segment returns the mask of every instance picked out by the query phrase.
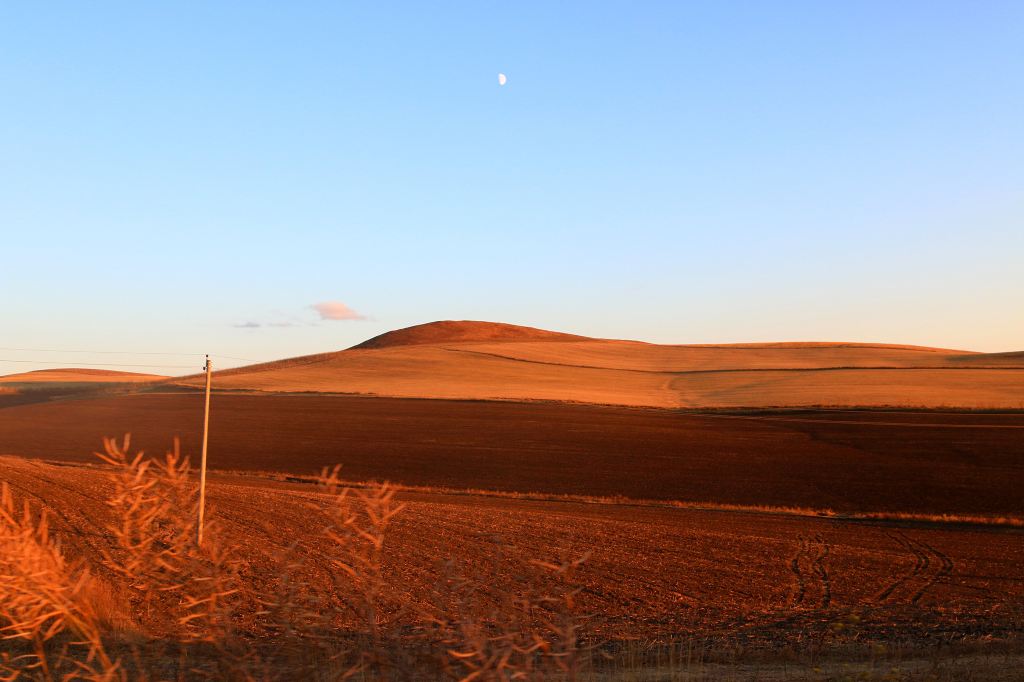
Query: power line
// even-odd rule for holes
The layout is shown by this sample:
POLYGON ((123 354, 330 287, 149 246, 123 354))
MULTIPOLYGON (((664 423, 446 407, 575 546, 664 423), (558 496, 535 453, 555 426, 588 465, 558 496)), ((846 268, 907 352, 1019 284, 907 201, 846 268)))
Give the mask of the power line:
POLYGON ((210 354, 212 358, 213 357, 221 358, 246 362, 251 362, 256 363, 263 362, 265 361, 251 359, 228 356, 224 355, 210 354))
MULTIPOLYGON (((95 367, 136 367, 159 368, 194 368, 194 365, 174 365, 152 364, 114 363, 73 363, 74 366, 95 367)), ((0 359, 0 362, 13 363, 40 364, 44 364, 68 366, 70 362, 66 361, 61 362, 40 360, 18 359, 0 359)))
MULTIPOLYGON (((27 352, 70 353, 118 355, 174 356, 181 357, 199 357, 205 355, 201 353, 156 352, 134 351, 89 350, 81 349, 25 348, 0 347, 0 351, 27 352)), ((254 363, 259 363, 264 361, 232 356, 210 354, 211 356, 231 360, 254 363)), ((177 365, 137 365, 141 366, 155 366, 178 367, 177 365)), ((38 361, 45 364, 64 364, 45 361, 38 361)), ((9 362, 22 362, 22 360, 5 360, 9 362)), ((114 363, 92 363, 96 364, 116 364, 114 363)))
MULTIPOLYGON (((0 363, 10 363, 48 365, 59 366, 71 368, 76 367, 119 367, 173 369, 195 369, 194 365, 169 364, 129 363, 112 362, 108 363, 96 362, 84 362, 73 359, 64 359, 59 361, 51 360, 16 358, 0 359, 0 363)), ((16 352, 96 354, 130 356, 153 356, 198 357, 205 355, 198 353, 136 351, 69 349, 15 347, 0 347, 0 351, 16 352)), ((215 357, 249 363, 257 363, 262 361, 223 355, 219 355, 215 357)))
POLYGON ((175 353, 153 352, 122 351, 102 350, 62 349, 40 348, 6 348, 0 347, 0 351, 39 352, 85 353, 96 354, 144 355, 157 355, 186 357, 191 356, 202 356, 204 353, 175 353))

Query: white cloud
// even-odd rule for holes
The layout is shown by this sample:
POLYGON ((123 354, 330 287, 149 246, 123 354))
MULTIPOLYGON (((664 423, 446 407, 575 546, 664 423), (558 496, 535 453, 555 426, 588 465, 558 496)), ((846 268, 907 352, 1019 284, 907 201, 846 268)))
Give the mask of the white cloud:
POLYGON ((366 317, 358 313, 345 304, 339 301, 327 301, 311 305, 310 307, 318 312, 322 320, 362 320, 366 317))

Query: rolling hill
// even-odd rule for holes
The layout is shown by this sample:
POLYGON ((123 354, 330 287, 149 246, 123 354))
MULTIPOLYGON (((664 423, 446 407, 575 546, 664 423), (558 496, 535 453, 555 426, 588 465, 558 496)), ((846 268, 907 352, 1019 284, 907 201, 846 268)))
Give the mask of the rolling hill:
POLYGON ((62 383, 129 383, 159 381, 168 377, 159 375, 99 369, 79 368, 71 367, 67 368, 45 369, 0 376, 0 383, 7 384, 62 383))
POLYGON ((37 370, 0 376, 0 407, 9 406, 73 396, 82 397, 135 388, 167 379, 165 376, 98 369, 68 367, 52 369, 37 370))
MULTIPOLYGON (((214 385, 219 389, 280 393, 334 393, 419 398, 573 402, 666 408, 722 408, 823 406, 869 406, 995 408, 1024 408, 1024 353, 983 354, 957 350, 886 344, 840 343, 792 343, 716 345, 661 345, 632 341, 596 339, 506 324, 470 321, 442 321, 386 333, 346 350, 289 359, 216 372, 214 385)), ((202 378, 195 376, 173 380, 173 385, 199 387, 202 378)))

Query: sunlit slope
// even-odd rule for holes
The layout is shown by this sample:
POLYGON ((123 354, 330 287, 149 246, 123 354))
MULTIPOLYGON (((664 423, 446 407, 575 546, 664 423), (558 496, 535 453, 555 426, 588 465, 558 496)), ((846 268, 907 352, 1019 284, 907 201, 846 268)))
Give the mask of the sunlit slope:
MULTIPOLYGON (((948 350, 908 346, 826 343, 743 344, 706 346, 662 345, 625 341, 587 340, 573 343, 520 342, 514 343, 479 343, 471 345, 443 345, 463 352, 532 362, 614 369, 667 372, 722 370, 807 369, 849 367, 949 367, 953 358, 990 357, 948 350)), ((1024 367, 1024 358, 1016 363, 1024 367)), ((997 362, 993 365, 1005 366, 1005 362, 997 362)))
MULTIPOLYGON (((592 339, 517 328, 502 338, 504 325, 459 322, 440 330, 430 325, 390 333, 354 349, 218 372, 214 383, 217 388, 274 392, 325 392, 407 397, 507 400, 548 400, 658 407, 750 407, 827 405, 1003 407, 1024 407, 1024 361, 1019 354, 988 355, 913 346, 828 343, 794 343, 709 346, 676 346, 592 339)), ((198 386, 201 380, 192 376, 181 382, 198 386)))
POLYGON ((127 383, 146 382, 162 380, 167 377, 158 375, 108 370, 70 367, 66 368, 38 370, 0 376, 0 383, 17 383, 21 384, 44 383, 127 383))
MULTIPOLYGON (((295 362, 279 368, 272 365, 254 368, 251 372, 230 371, 215 377, 215 386, 222 389, 250 389, 263 391, 355 393, 401 397, 575 401, 630 405, 671 406, 675 404, 669 385, 675 377, 671 374, 588 368, 517 361, 475 353, 464 353, 473 345, 421 346, 372 350, 350 350, 323 356, 306 363, 295 362)), ((190 377, 186 382, 198 386, 202 380, 190 377)))

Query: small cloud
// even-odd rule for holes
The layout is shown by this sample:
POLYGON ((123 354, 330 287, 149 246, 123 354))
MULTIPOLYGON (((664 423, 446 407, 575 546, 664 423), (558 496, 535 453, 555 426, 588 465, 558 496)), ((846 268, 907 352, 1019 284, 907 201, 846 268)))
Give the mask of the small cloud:
MULTIPOLYGON (((298 327, 318 326, 318 322, 311 321, 308 316, 302 317, 279 310, 273 310, 270 318, 259 321, 253 320, 232 324, 232 328, 249 329, 292 328, 298 327)), ((353 310, 344 303, 337 301, 327 301, 308 306, 317 312, 321 320, 335 321, 340 320, 365 320, 367 317, 353 310)))
POLYGON ((358 313, 342 302, 336 301, 328 301, 311 305, 310 307, 318 312, 322 320, 362 320, 367 318, 358 313))

